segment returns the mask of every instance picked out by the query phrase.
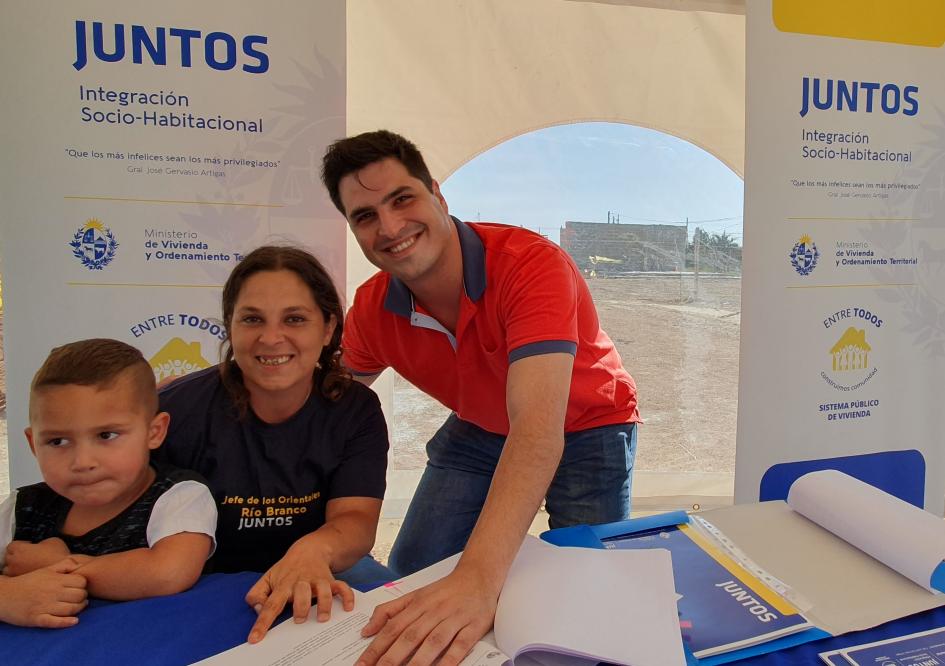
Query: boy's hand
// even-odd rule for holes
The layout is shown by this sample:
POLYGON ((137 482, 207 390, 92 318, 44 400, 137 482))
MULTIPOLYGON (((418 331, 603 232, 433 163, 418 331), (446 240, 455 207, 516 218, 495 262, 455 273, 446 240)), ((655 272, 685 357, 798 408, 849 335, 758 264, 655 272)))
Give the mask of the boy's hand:
POLYGON ((0 577, 0 620, 17 625, 50 628, 62 628, 75 625, 78 621, 76 615, 87 606, 86 578, 74 572, 78 564, 69 557, 52 565, 15 577, 0 577))
POLYGON ((2 571, 2 575, 13 576, 19 576, 44 567, 57 563, 70 556, 70 551, 66 545, 61 539, 53 537, 36 544, 25 541, 12 541, 7 547, 5 557, 5 565, 2 571))

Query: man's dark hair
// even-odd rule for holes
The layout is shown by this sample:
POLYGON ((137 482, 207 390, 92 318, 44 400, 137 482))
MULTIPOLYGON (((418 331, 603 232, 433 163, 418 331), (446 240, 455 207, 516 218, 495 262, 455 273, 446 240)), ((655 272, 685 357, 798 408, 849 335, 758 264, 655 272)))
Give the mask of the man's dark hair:
POLYGON ((339 140, 328 147, 323 158, 321 178, 334 204, 343 215, 347 215, 339 196, 339 183, 345 176, 359 171, 369 165, 387 158, 394 158, 404 166, 410 175, 420 180, 432 193, 433 187, 433 180, 421 153, 413 143, 404 137, 387 130, 378 130, 339 140))
POLYGON ((150 414, 157 414, 158 404, 154 371, 138 349, 126 343, 114 339, 96 338, 69 343, 53 349, 33 378, 30 392, 31 402, 34 395, 49 387, 71 385, 92 386, 100 388, 109 388, 126 372, 140 400, 150 414))

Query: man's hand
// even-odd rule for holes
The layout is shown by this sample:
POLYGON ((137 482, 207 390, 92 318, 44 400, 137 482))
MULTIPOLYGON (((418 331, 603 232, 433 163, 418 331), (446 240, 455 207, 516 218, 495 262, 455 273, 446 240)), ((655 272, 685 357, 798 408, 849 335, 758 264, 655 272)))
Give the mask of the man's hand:
POLYGON ((0 620, 17 625, 50 628, 62 628, 75 625, 78 621, 76 615, 87 606, 86 578, 73 572, 79 565, 69 557, 51 566, 35 570, 16 577, 0 577, 0 620))
POLYGON ((257 611, 258 617, 249 634, 248 642, 255 643, 262 639, 288 602, 292 602, 294 620, 298 623, 304 622, 308 616, 313 596, 317 599, 317 621, 329 620, 333 596, 341 596, 344 610, 349 611, 354 608, 354 594, 347 584, 334 578, 329 565, 329 559, 318 545, 317 536, 313 534, 302 538, 291 546, 284 557, 271 567, 245 596, 245 601, 257 611))
POLYGON ((362 630, 362 636, 378 635, 359 658, 357 666, 371 666, 375 664, 402 664, 409 660, 412 665, 423 666, 434 663, 440 656, 440 666, 454 666, 460 663, 474 646, 492 627, 498 599, 495 581, 488 581, 457 568, 453 573, 434 583, 377 607, 368 623, 362 630))
POLYGON ((5 565, 1 574, 8 576, 18 576, 55 564, 70 556, 70 552, 63 540, 53 537, 35 544, 25 541, 12 541, 7 547, 5 555, 5 565))

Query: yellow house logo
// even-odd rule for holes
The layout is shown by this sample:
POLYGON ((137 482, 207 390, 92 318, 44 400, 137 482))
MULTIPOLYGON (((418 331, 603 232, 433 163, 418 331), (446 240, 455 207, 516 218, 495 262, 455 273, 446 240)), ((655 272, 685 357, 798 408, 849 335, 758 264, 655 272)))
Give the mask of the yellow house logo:
POLYGON ((188 343, 178 337, 174 337, 165 344, 149 361, 154 373, 157 382, 185 375, 193 371, 210 367, 211 363, 204 358, 199 341, 188 343))
POLYGON ((830 350, 832 358, 832 370, 836 372, 843 372, 867 369, 869 360, 869 354, 872 350, 865 337, 865 330, 849 327, 830 350))
MULTIPOLYGON (((828 350, 830 361, 829 367, 824 367, 820 372, 822 379, 830 386, 836 390, 851 396, 874 378, 878 371, 874 358, 874 348, 866 339, 866 328, 861 329, 854 326, 849 326, 828 350)), ((882 320, 871 312, 861 308, 848 308, 840 311, 826 320, 828 322, 843 313, 859 313, 864 320, 869 321, 879 328, 882 320)))

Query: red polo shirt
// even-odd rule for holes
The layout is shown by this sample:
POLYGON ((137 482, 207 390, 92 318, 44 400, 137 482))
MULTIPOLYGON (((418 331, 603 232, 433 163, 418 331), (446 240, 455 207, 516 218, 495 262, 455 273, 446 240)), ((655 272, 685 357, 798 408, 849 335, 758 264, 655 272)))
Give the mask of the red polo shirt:
POLYGON ((506 383, 509 364, 521 358, 544 353, 565 352, 575 355, 564 432, 574 432, 605 425, 639 421, 634 381, 624 368, 611 339, 601 329, 594 304, 584 278, 565 251, 541 236, 525 229, 496 224, 464 223, 454 218, 462 251, 464 285, 455 337, 417 305, 406 285, 386 272, 379 272, 359 288, 346 318, 343 340, 344 362, 355 374, 374 375, 389 367, 455 412, 458 417, 496 434, 508 434, 509 424, 506 408, 506 383))

